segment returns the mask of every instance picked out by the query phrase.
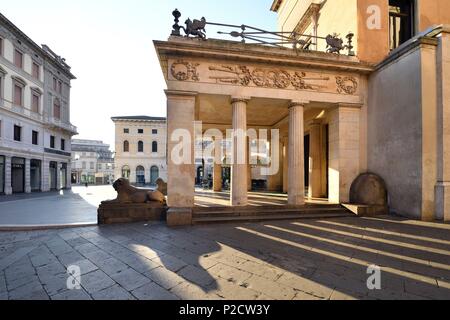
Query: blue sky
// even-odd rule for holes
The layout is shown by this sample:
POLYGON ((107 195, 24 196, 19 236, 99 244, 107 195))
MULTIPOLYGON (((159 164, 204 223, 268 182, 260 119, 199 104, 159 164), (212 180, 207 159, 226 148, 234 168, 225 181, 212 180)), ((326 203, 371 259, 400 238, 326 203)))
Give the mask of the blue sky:
MULTIPOLYGON (((1 0, 1 12, 37 43, 49 45, 57 54, 65 57, 78 79, 72 82, 71 113, 71 122, 78 127, 80 135, 75 138, 100 139, 114 146, 114 127, 109 117, 127 115, 142 115, 165 116, 166 110, 164 93, 165 85, 151 40, 165 40, 169 36, 173 22, 172 12, 176 7, 182 12, 181 22, 188 17, 200 19, 204 15, 208 21, 233 24, 244 24, 276 31, 276 14, 270 11, 271 0, 229 0, 225 1, 201 0, 194 1, 178 0, 155 1, 151 0, 29 0, 14 1, 1 0)), ((207 30, 208 37, 219 37, 210 26, 207 30)))

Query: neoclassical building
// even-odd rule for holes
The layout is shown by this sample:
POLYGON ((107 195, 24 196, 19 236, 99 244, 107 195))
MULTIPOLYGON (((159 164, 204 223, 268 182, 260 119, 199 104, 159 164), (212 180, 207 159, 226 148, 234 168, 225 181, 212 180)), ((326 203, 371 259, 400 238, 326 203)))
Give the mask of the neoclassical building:
POLYGON ((96 140, 76 139, 72 139, 72 154, 71 165, 72 169, 71 176, 72 184, 93 184, 97 185, 110 184, 114 183, 114 157, 113 153, 110 149, 110 145, 106 144, 101 141, 96 140))
POLYGON ((70 123, 70 96, 71 80, 75 79, 70 67, 65 60, 56 54, 47 45, 39 46, 5 17, 0 14, 0 194, 25 193, 65 189, 71 187, 70 173, 71 137, 77 133, 77 129, 70 123))
MULTIPOLYGON (((178 26, 180 12, 174 11, 176 22, 169 41, 154 41, 167 86, 167 101, 168 155, 178 148, 180 141, 172 134, 181 129, 195 136, 195 123, 201 121, 204 132, 212 128, 221 130, 277 129, 280 137, 268 138, 271 145, 279 145, 277 158, 279 170, 268 178, 268 189, 289 194, 286 206, 302 206, 307 198, 321 198, 332 203, 348 203, 351 184, 361 173, 375 173, 385 180, 389 194, 389 207, 392 212, 413 218, 427 220, 450 220, 450 134, 448 128, 450 124, 450 26, 450 5, 449 1, 347 0, 311 1, 276 0, 270 9, 279 15, 279 33, 264 33, 248 27, 237 26, 231 36, 243 41, 213 40, 194 30, 202 39, 195 36, 185 37, 178 26), (281 39, 276 45, 271 40, 252 41, 259 35, 281 39)), ((169 224, 190 224, 195 203, 195 163, 174 161, 169 156, 168 185, 169 224)), ((248 206, 248 187, 249 165, 239 163, 237 157, 248 157, 235 149, 232 169, 230 207, 248 206)), ((246 137, 235 137, 236 144, 245 144, 246 137)), ((218 167, 215 181, 219 185, 221 171, 218 167)), ((202 27, 199 19, 195 24, 202 27)))
POLYGON ((157 179, 161 178, 167 182, 167 138, 166 118, 159 117, 139 116, 128 116, 124 117, 113 117, 112 120, 115 125, 115 179, 123 177, 129 179, 132 184, 139 185, 155 185, 157 179))

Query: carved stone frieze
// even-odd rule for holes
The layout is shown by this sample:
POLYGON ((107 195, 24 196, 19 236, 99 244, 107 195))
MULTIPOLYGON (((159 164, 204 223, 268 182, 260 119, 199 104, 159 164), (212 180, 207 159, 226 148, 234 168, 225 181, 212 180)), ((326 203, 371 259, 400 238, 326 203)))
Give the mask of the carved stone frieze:
POLYGON ((296 90, 300 91, 304 90, 322 92, 336 92, 351 95, 357 94, 358 88, 358 81, 356 77, 352 76, 334 76, 337 82, 333 82, 331 74, 325 74, 317 72, 287 70, 279 68, 268 68, 254 67, 242 65, 214 65, 206 66, 199 63, 190 62, 183 60, 174 60, 170 66, 170 73, 175 80, 199 82, 201 73, 202 81, 205 82, 252 87, 258 87, 275 89, 296 90))
POLYGON ((345 93, 351 95, 355 94, 357 91, 358 87, 358 83, 355 77, 346 77, 336 76, 337 92, 340 93, 345 93))
POLYGON ((195 81, 199 81, 200 79, 199 75, 197 71, 198 63, 191 63, 186 61, 180 60, 176 60, 172 65, 170 69, 172 76, 179 81, 185 81, 190 80, 195 81))

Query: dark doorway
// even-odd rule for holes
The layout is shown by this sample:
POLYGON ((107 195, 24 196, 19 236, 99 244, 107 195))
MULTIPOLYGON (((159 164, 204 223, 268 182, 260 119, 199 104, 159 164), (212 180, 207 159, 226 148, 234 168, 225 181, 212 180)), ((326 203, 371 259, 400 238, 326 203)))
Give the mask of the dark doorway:
POLYGON ((30 163, 30 179, 31 191, 33 192, 37 192, 41 191, 41 161, 37 160, 31 160, 30 163))
POLYGON ((389 11, 390 45, 390 49, 393 50, 413 37, 414 33, 415 25, 415 17, 414 0, 389 0, 389 11))
POLYGON ((230 190, 231 176, 231 167, 222 167, 222 182, 223 186, 222 186, 224 190, 230 190))
POLYGON ((305 187, 305 191, 308 192, 309 184, 310 164, 310 160, 309 162, 310 156, 310 136, 309 134, 304 137, 304 165, 305 187))
POLYGON ((204 167, 202 166, 198 167, 197 169, 196 184, 199 185, 201 185, 203 181, 204 173, 204 167))
POLYGON ((50 190, 56 190, 57 188, 57 162, 50 162, 49 167, 49 172, 50 186, 50 190))
POLYGON ((11 175, 12 189, 13 193, 23 193, 25 192, 24 188, 25 184, 25 159, 21 158, 12 158, 11 169, 11 175))
POLYGON ((4 156, 0 156, 0 194, 2 194, 4 193, 5 179, 5 158, 4 156))
POLYGON ((71 182, 72 184, 76 184, 78 183, 77 178, 77 173, 72 173, 71 176, 71 182))
POLYGON ((325 135, 326 139, 326 198, 329 198, 329 173, 330 161, 329 157, 330 153, 330 147, 329 138, 330 140, 329 133, 329 127, 328 123, 325 127, 326 133, 325 135))

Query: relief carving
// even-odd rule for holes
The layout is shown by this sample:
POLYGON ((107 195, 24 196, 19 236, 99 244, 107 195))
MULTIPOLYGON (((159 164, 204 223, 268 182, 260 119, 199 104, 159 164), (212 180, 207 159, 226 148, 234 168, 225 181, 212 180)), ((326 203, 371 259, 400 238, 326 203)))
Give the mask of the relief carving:
POLYGON ((351 77, 347 76, 347 77, 336 76, 337 90, 338 93, 345 93, 351 95, 355 94, 357 91, 358 87, 358 83, 355 77, 351 77))
POLYGON ((190 80, 195 81, 199 81, 200 79, 199 75, 197 71, 198 63, 192 63, 181 60, 178 60, 173 63, 170 69, 172 76, 179 81, 185 81, 190 80))

